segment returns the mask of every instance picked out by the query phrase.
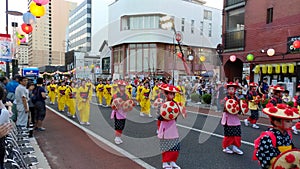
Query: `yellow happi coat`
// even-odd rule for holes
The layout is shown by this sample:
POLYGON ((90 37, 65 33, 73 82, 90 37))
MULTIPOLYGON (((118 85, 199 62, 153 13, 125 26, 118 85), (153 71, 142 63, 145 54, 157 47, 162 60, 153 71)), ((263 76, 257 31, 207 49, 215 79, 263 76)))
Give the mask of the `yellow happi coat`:
POLYGON ((157 85, 155 85, 152 90, 151 93, 151 100, 153 100, 153 102, 156 98, 160 89, 159 88, 157 85))
POLYGON ((55 102, 57 91, 57 85, 55 84, 51 84, 47 86, 48 95, 50 99, 50 102, 54 104, 55 102))
POLYGON ((110 84, 106 84, 105 86, 104 84, 104 97, 106 101, 106 105, 109 106, 111 105, 112 97, 112 86, 110 84))
POLYGON ((104 93, 104 84, 98 84, 96 87, 97 99, 98 97, 99 104, 101 104, 102 105, 104 93))
POLYGON ((140 100, 141 100, 140 104, 141 108, 141 112, 147 115, 151 114, 150 113, 150 109, 151 105, 150 100, 150 89, 148 88, 143 88, 140 95, 140 100))
POLYGON ((68 87, 67 87, 66 91, 66 95, 67 99, 66 104, 68 106, 68 110, 71 116, 74 116, 76 112, 76 101, 77 89, 70 86, 68 87))
POLYGON ((65 107, 66 100, 65 89, 66 91, 66 86, 59 86, 57 89, 57 93, 58 97, 57 102, 58 100, 58 110, 60 111, 64 111, 65 107))
POLYGON ((186 102, 185 93, 186 91, 184 86, 179 86, 178 84, 177 88, 180 89, 180 93, 176 93, 175 96, 174 101, 177 101, 175 102, 180 103, 184 106, 186 102))
POLYGON ((133 86, 132 88, 131 84, 128 84, 126 87, 126 92, 125 90, 126 95, 130 98, 128 99, 132 99, 132 90, 133 86))

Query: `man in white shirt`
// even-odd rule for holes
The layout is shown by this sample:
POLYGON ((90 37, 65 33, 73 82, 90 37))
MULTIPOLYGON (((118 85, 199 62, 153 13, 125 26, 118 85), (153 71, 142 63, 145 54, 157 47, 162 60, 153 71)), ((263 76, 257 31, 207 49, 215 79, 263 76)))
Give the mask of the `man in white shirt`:
POLYGON ((25 77, 20 77, 19 82, 20 83, 17 87, 15 93, 16 106, 17 108, 18 113, 16 125, 19 126, 23 127, 27 127, 29 110, 28 102, 29 98, 29 93, 27 89, 26 88, 28 81, 29 80, 25 77))

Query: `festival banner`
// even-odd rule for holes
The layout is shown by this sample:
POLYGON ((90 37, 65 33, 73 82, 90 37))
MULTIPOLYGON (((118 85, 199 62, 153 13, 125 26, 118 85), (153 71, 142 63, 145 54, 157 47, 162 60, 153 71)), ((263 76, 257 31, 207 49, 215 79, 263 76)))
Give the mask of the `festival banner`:
POLYGON ((9 61, 9 63, 12 59, 13 47, 10 34, 0 34, 0 61, 9 61))

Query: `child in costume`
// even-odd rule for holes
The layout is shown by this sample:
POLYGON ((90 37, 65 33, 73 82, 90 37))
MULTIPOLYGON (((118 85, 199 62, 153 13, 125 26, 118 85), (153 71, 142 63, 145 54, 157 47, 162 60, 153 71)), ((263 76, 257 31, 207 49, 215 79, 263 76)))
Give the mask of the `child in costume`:
POLYGON ((256 123, 259 117, 258 107, 260 103, 260 95, 259 97, 256 87, 257 89, 258 84, 254 82, 250 83, 249 82, 250 89, 247 96, 249 108, 251 112, 251 116, 244 120, 245 126, 248 126, 250 121, 250 124, 251 122, 253 128, 258 129, 259 129, 259 127, 256 123))
POLYGON ((273 94, 270 99, 269 102, 270 103, 274 105, 275 106, 280 103, 283 103, 282 97, 282 93, 284 90, 285 89, 281 86, 278 85, 270 87, 273 92, 273 94))
POLYGON ((238 112, 241 110, 238 107, 239 100, 238 99, 235 95, 236 89, 237 89, 239 85, 235 83, 231 82, 226 85, 227 89, 227 96, 223 99, 221 104, 225 104, 222 118, 221 123, 223 125, 224 129, 224 136, 222 144, 224 154, 225 153, 231 154, 236 153, 242 156, 243 152, 239 148, 241 145, 241 124, 238 116, 238 112), (232 145, 232 150, 228 147, 232 145), (234 105, 238 105, 235 108, 234 105))
MULTIPOLYGON (((264 109, 263 108, 263 113, 267 114, 271 121, 272 127, 267 130, 269 131, 264 132, 254 141, 255 147, 254 156, 254 160, 258 160, 261 167, 264 169, 273 168, 277 167, 273 166, 277 159, 281 154, 293 149, 294 145, 292 141, 292 135, 289 130, 291 129, 292 125, 292 120, 300 117, 299 112, 296 108, 290 108, 288 105, 280 103, 275 106, 272 104, 268 103, 264 109)), ((281 167, 284 168, 286 167, 281 167)))
POLYGON ((90 102, 92 98, 92 94, 91 94, 90 90, 92 90, 91 88, 87 87, 85 80, 82 80, 81 82, 81 86, 79 88, 77 92, 78 102, 78 108, 80 119, 80 124, 83 124, 90 125, 89 121, 90 115, 90 102))
POLYGON ((160 115, 157 122, 158 128, 158 137, 160 140, 160 148, 162 152, 162 167, 165 169, 170 169, 174 168, 179 169, 181 168, 176 164, 177 159, 179 155, 180 147, 180 143, 178 130, 176 125, 176 121, 178 114, 182 113, 183 117, 187 116, 186 115, 181 104, 174 101, 175 93, 179 93, 179 89, 172 85, 164 84, 159 86, 164 92, 164 93, 166 97, 166 102, 162 103, 162 104, 159 109, 159 113, 160 115))
POLYGON ((133 101, 131 100, 129 100, 129 98, 125 91, 125 88, 127 84, 125 81, 121 80, 117 82, 118 86, 118 91, 113 97, 114 99, 112 104, 112 108, 111 119, 114 119, 115 131, 115 138, 114 140, 116 144, 120 144, 123 143, 123 142, 121 138, 122 132, 125 126, 126 118, 128 109, 123 107, 126 102, 127 104, 127 101, 131 101, 131 105, 128 106, 133 106, 133 101))

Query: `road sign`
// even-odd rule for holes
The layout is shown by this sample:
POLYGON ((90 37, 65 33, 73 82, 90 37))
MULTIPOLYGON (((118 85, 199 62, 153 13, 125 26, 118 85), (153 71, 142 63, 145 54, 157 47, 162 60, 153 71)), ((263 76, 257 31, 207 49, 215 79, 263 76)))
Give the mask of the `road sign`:
POLYGON ((177 42, 181 42, 182 40, 182 33, 178 31, 177 33, 176 31, 175 38, 177 42))

